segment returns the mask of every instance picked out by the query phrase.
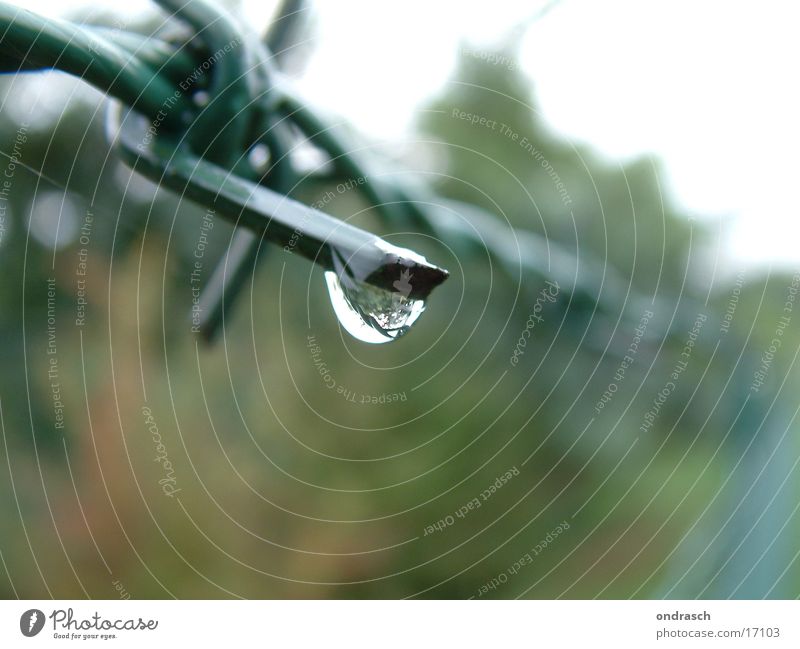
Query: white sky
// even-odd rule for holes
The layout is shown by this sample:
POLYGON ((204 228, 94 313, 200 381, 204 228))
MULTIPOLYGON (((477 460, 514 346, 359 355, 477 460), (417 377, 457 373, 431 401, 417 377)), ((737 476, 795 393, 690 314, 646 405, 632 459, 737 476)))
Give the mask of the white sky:
MULTIPOLYGON (((720 221, 727 227, 726 244, 732 263, 789 264, 800 266, 800 213, 791 190, 798 185, 800 95, 796 65, 800 58, 800 5, 786 0, 765 0, 749 3, 727 0, 563 0, 529 30, 519 64, 536 84, 537 101, 548 123, 564 137, 589 144, 610 157, 628 157, 649 152, 664 160, 672 191, 690 215, 720 221)), ((488 44, 545 3, 541 0, 437 1, 316 0, 318 49, 301 87, 306 97, 340 114, 370 136, 399 140, 421 104, 445 82, 455 63, 457 47, 463 38, 478 48, 488 44)), ((249 25, 265 25, 274 1, 244 0, 249 25)), ((83 0, 30 0, 24 4, 31 9, 54 16, 83 0)), ((133 15, 153 6, 144 0, 128 0, 124 11, 133 15)), ((91 7, 114 7, 113 0, 102 0, 91 7)))

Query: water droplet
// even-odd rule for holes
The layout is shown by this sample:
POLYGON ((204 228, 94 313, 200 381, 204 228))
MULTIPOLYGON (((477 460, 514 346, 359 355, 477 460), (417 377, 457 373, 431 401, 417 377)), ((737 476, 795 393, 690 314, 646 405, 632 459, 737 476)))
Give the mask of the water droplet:
POLYGON ((389 342, 403 336, 416 321, 425 309, 425 299, 432 286, 422 285, 426 278, 420 271, 420 279, 415 285, 414 270, 422 269, 420 264, 428 265, 424 259, 412 251, 386 246, 386 251, 394 261, 375 269, 376 273, 394 278, 391 284, 393 290, 356 278, 342 256, 333 251, 334 268, 324 273, 334 311, 345 330, 361 341, 376 344, 389 342))
POLYGON ((270 149, 263 143, 258 143, 251 148, 248 154, 248 161, 254 171, 263 175, 268 170, 271 160, 270 149))
POLYGON ((342 326, 354 337, 364 342, 376 344, 389 342, 398 338, 406 333, 425 309, 425 300, 411 298, 399 291, 391 292, 345 276, 343 280, 335 271, 326 271, 325 276, 333 308, 342 326))
POLYGON ((194 101, 195 105, 202 108, 208 105, 210 98, 209 93, 203 90, 199 90, 192 95, 192 100, 194 101))

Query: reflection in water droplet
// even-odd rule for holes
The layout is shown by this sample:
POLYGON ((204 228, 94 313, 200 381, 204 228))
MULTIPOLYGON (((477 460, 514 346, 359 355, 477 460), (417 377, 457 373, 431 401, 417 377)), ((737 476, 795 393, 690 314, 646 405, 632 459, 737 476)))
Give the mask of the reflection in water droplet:
POLYGON ((354 279, 343 273, 340 277, 335 271, 326 271, 325 276, 334 310, 341 324, 351 335, 362 341, 376 344, 389 342, 403 336, 426 308, 424 300, 410 298, 409 275, 404 275, 394 283, 396 291, 389 291, 354 279))

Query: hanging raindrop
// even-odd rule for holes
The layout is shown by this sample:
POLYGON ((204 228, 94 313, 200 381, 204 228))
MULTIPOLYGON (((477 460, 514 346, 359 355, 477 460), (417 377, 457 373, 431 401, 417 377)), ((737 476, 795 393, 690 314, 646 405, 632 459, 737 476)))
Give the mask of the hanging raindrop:
POLYGON ((389 277, 390 281, 382 282, 383 286, 391 284, 392 290, 356 278, 340 253, 332 250, 333 269, 325 271, 325 278, 335 314, 346 331, 359 340, 375 344, 390 342, 406 334, 422 313, 426 306, 425 300, 430 291, 441 279, 433 283, 423 268, 432 268, 425 259, 409 250, 393 247, 381 242, 390 261, 372 270, 371 276, 389 277), (415 269, 419 276, 415 278, 415 269))
POLYGON ((326 271, 325 276, 333 308, 342 326, 354 337, 364 342, 378 344, 392 341, 404 335, 425 309, 425 301, 406 297, 400 292, 393 292, 355 281, 343 283, 334 271, 326 271))

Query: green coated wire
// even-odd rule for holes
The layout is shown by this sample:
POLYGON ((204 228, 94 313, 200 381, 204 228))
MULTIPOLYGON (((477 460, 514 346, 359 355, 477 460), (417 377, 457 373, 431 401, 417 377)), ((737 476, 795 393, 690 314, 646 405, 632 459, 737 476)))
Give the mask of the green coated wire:
POLYGON ((337 133, 334 127, 322 119, 294 94, 290 92, 288 88, 284 88, 281 97, 280 109, 290 120, 296 124, 305 135, 330 156, 333 164, 343 176, 352 179, 364 178, 365 182, 359 185, 365 197, 384 218, 387 223, 401 223, 410 216, 396 198, 371 171, 367 163, 359 159, 358 155, 337 133))
MULTIPOLYGON (((213 341, 225 322, 226 316, 250 277, 255 271, 256 264, 262 259, 266 251, 263 238, 254 234, 246 228, 236 228, 227 251, 215 270, 210 280, 203 290, 200 300, 199 330, 207 341, 213 341)), ((289 196, 298 183, 298 177, 291 164, 288 143, 283 142, 284 136, 288 134, 284 125, 279 122, 276 116, 272 116, 261 140, 267 147, 270 153, 272 163, 264 178, 264 185, 289 196)))
MULTIPOLYGON (((257 181, 288 196, 299 182, 290 160, 291 135, 289 124, 285 119, 279 119, 275 109, 280 91, 275 86, 278 75, 273 60, 280 58, 274 55, 274 44, 284 47, 301 8, 302 2, 291 2, 279 7, 278 15, 282 18, 273 23, 263 42, 252 37, 246 40, 246 50, 251 66, 249 70, 261 92, 251 98, 254 142, 266 146, 272 163, 269 170, 257 181)), ((217 265, 210 280, 203 290, 200 300, 200 315, 199 330, 207 341, 213 340, 224 325, 226 316, 267 250, 262 239, 245 228, 236 228, 225 256, 217 265)), ((236 173, 248 177, 255 175, 246 156, 241 156, 234 166, 236 173)))
MULTIPOLYGON (((361 159, 325 120, 307 106, 274 74, 269 65, 270 54, 245 39, 229 16, 204 0, 183 3, 179 0, 158 0, 159 4, 191 25, 205 45, 205 52, 215 52, 229 44, 235 46, 215 62, 209 103, 189 129, 194 138, 209 144, 208 151, 193 146, 198 154, 227 160, 223 165, 244 176, 253 176, 243 154, 251 143, 251 130, 267 134, 261 136, 275 158, 283 158, 287 153, 273 136, 276 127, 260 128, 272 111, 277 109, 312 141, 329 154, 339 173, 347 177, 363 177, 366 181, 358 187, 389 224, 410 221, 432 233, 469 245, 485 247, 511 272, 520 266, 544 276, 560 273, 560 267, 572 266, 572 255, 549 244, 556 258, 568 261, 548 268, 539 254, 515 255, 509 237, 501 237, 484 226, 481 233, 454 218, 443 200, 418 187, 406 187, 403 183, 383 184, 365 160, 361 159), (220 137, 220 127, 232 126, 231 137, 220 137), (248 85, 257 77, 260 91, 248 85), (257 74, 247 75, 249 64, 257 74)), ((196 57, 183 47, 179 48, 159 40, 117 30, 76 26, 66 21, 42 18, 32 12, 0 2, 0 28, 4 28, 0 58, 0 71, 13 72, 54 68, 74 74, 151 117, 161 112, 165 99, 175 96, 175 79, 186 78, 196 64, 196 57)), ((167 111, 163 124, 185 128, 194 108, 186 95, 179 94, 177 111, 167 111)), ((495 218, 477 207, 450 202, 456 211, 469 210, 473 224, 485 224, 495 218)), ((531 233, 521 233, 526 249, 543 252, 541 238, 531 233)), ((604 301, 616 302, 621 297, 620 282, 612 279, 604 301)), ((593 282, 574 286, 587 294, 594 293, 593 282)))
MULTIPOLYGON (((252 103, 258 128, 275 108, 330 156, 339 173, 346 177, 363 177, 367 181, 358 187, 389 224, 410 221, 431 233, 465 245, 485 247, 512 273, 521 268, 545 276, 559 276, 565 281, 564 269, 574 267, 572 255, 532 233, 518 232, 515 236, 528 254, 514 255, 515 242, 490 225, 496 217, 476 207, 448 201, 435 197, 421 187, 407 187, 402 183, 384 184, 324 119, 314 112, 277 78, 269 66, 269 53, 245 41, 228 15, 201 0, 182 5, 180 0, 159 0, 162 5, 193 26, 204 42, 207 52, 235 42, 238 46, 215 63, 210 102, 190 130, 208 140, 233 149, 233 139, 217 137, 220 124, 237 124, 238 149, 228 154, 228 165, 241 175, 253 175, 241 153, 248 147, 248 119, 241 114, 252 103), (250 62, 262 91, 258 94, 248 87, 242 67, 250 62), (469 211, 472 228, 453 217, 455 211, 469 211), (548 256, 556 263, 549 266, 544 262, 548 256)), ((164 77, 177 78, 188 73, 194 63, 189 53, 158 40, 131 34, 113 37, 105 30, 78 27, 64 21, 45 20, 30 12, 0 2, 0 25, 5 27, 2 71, 17 71, 55 67, 81 76, 100 88, 147 113, 161 109, 161 99, 153 96, 174 94, 173 86, 164 77)), ((606 280, 603 302, 612 308, 624 295, 623 281, 612 276, 606 280)), ((261 135, 274 158, 281 159, 288 153, 274 137, 274 124, 261 135)), ((596 280, 600 273, 583 273, 587 280, 576 283, 574 289, 598 300, 596 280)), ((253 259, 253 249, 240 260, 229 259, 232 274, 238 275, 237 267, 253 259)), ((261 246, 258 241, 252 242, 254 250, 261 246)))
MULTIPOLYGON (((128 53, 128 55, 136 57, 176 85, 185 79, 188 71, 193 69, 198 58, 202 57, 202 52, 190 41, 180 46, 155 38, 128 31, 124 31, 103 26, 87 26, 83 28, 91 34, 99 35, 128 53)), ((203 77, 198 79, 198 85, 203 88, 207 80, 203 77)))
MULTIPOLYGON (((312 110, 269 68, 269 53, 265 50, 257 51, 252 42, 245 41, 227 15, 205 2, 194 0, 188 5, 180 4, 180 0, 160 0, 160 4, 174 11, 202 36, 206 51, 214 51, 236 41, 237 47, 215 63, 209 106, 199 115, 189 131, 191 147, 200 155, 207 157, 212 154, 196 144, 197 140, 225 147, 225 151, 211 147, 214 154, 228 158, 224 165, 240 175, 254 177, 242 152, 248 148, 248 118, 244 111, 257 114, 257 128, 275 109, 296 125, 305 135, 330 156, 335 168, 345 177, 366 179, 359 189, 387 223, 395 225, 409 221, 431 233, 465 245, 486 247, 511 274, 523 268, 543 276, 554 275, 564 278, 564 269, 573 266, 571 255, 531 233, 518 233, 529 255, 514 255, 515 242, 501 236, 496 227, 470 227, 460 221, 439 197, 434 197, 418 187, 408 188, 397 182, 391 186, 381 182, 366 160, 361 159, 331 125, 312 110), (239 67, 252 62, 254 75, 263 91, 257 94, 245 83, 246 73, 239 67), (220 125, 236 124, 237 145, 232 138, 218 136, 220 125), (544 260, 549 256, 555 260, 555 266, 548 267, 544 260)), ((188 53, 160 41, 134 35, 119 37, 114 44, 100 29, 93 32, 64 23, 74 38, 72 47, 87 46, 90 41, 101 59, 112 51, 118 62, 143 68, 150 82, 155 68, 168 70, 171 77, 186 75, 194 63, 188 53), (139 58, 145 48, 151 67, 145 65, 139 58)), ((251 267, 261 243, 245 231, 236 237, 252 240, 251 249, 237 245, 239 252, 228 259, 231 276, 241 277, 240 265, 251 267)), ((470 211, 473 225, 494 223, 494 217, 474 206, 451 202, 456 211, 470 211)), ((46 57, 39 54, 33 58, 15 49, 15 56, 42 66, 57 66, 62 70, 68 58, 46 57)), ((275 127, 260 130, 274 160, 288 155, 274 138, 275 127)), ((609 277, 603 301, 615 303, 620 299, 620 283, 609 277)), ((20 11, 0 4, 0 24, 18 26, 15 18, 20 11)), ((575 289, 594 298, 596 282, 576 284, 575 289)), ((35 19, 35 29, 44 34, 50 22, 24 11, 35 19)), ((18 38, 30 48, 39 43, 30 37, 34 29, 23 30, 27 38, 18 38)), ((226 283, 231 302, 237 289, 234 284, 226 283)), ((109 86, 110 74, 100 79, 101 88, 109 86)), ((62 36, 59 46, 63 52, 70 39, 62 36)), ((158 76, 160 86, 169 83, 158 76)), ((141 90, 136 96, 150 96, 141 90)), ((589 272, 588 280, 597 279, 589 272)))
POLYGON ((214 60, 214 72, 209 88, 209 101, 204 110, 200 111, 187 135, 194 149, 204 157, 222 166, 233 166, 245 148, 247 121, 241 117, 249 107, 252 93, 248 85, 246 45, 242 36, 242 32, 227 13, 204 0, 156 0, 157 4, 191 26, 214 60))
MULTIPOLYGON (((169 98, 175 96, 175 88, 168 80, 157 74, 157 70, 99 33, 91 33, 84 28, 62 20, 42 18, 33 12, 0 2, 0 27, 4 30, 3 37, 2 72, 14 72, 53 68, 77 76, 152 118, 157 116, 169 98)), ((192 106, 187 97, 180 95, 174 101, 177 110, 167 111, 163 121, 166 127, 182 128, 186 126, 192 106)))

